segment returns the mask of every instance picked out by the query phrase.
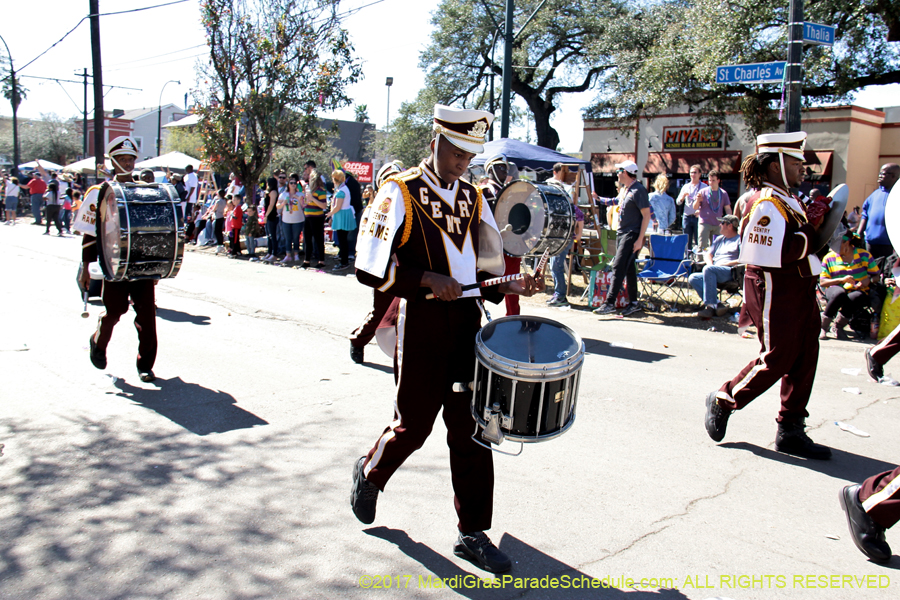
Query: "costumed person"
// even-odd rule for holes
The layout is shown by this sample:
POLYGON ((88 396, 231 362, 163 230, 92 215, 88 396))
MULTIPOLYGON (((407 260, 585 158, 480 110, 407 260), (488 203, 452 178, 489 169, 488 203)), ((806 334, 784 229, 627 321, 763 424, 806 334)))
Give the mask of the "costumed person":
POLYGON ((356 264, 358 281, 400 298, 396 355, 398 381, 393 420, 367 454, 354 465, 351 506, 358 519, 365 524, 374 522, 378 495, 405 460, 425 442, 440 411, 448 431, 447 439, 459 532, 453 553, 494 574, 509 570, 512 562, 483 533, 491 527, 493 504, 493 472, 492 451, 471 439, 476 424, 470 412, 471 392, 455 391, 454 385, 471 383, 474 378, 474 340, 481 323, 479 296, 498 303, 507 292, 531 296, 542 286, 528 275, 493 288, 462 290, 463 286, 503 274, 502 239, 491 212, 479 189, 461 179, 473 157, 483 151, 484 137, 494 116, 486 111, 456 109, 437 104, 434 113, 434 138, 430 144, 432 154, 416 167, 388 179, 375 198, 374 209, 359 235, 356 264), (429 291, 435 299, 425 299, 429 291))
POLYGON ((828 207, 818 200, 805 210, 790 190, 797 187, 802 179, 806 132, 759 135, 757 139, 757 153, 746 158, 741 169, 746 185, 760 190, 747 203, 748 208, 741 222, 742 236, 740 262, 747 265, 744 286, 745 299, 738 326, 744 331, 751 324, 755 325, 761 346, 760 355, 717 391, 711 392, 706 399, 705 427, 710 437, 717 443, 724 438, 729 417, 733 411, 742 409, 781 379, 781 406, 777 419, 776 451, 811 459, 829 459, 832 451, 825 446, 814 443, 805 432, 805 419, 817 365, 821 324, 816 296, 816 284, 822 268, 812 241, 828 207))
MULTIPOLYGON (((483 196, 490 206, 493 213, 496 208, 497 199, 502 188, 512 181, 511 172, 511 164, 505 155, 499 154, 489 159, 485 164, 487 179, 482 189, 483 196)), ((504 275, 518 274, 521 270, 521 257, 517 257, 504 252, 503 256, 505 264, 504 275)), ((520 308, 518 294, 507 294, 504 300, 507 316, 520 315, 520 308)))
MULTIPOLYGON (((130 301, 134 308, 136 315, 134 323, 138 333, 139 343, 136 365, 141 381, 150 382, 155 379, 153 368, 157 352, 155 289, 156 281, 150 279, 115 281, 103 280, 102 298, 105 310, 99 317, 97 329, 90 337, 89 343, 91 363, 98 369, 105 369, 107 364, 106 350, 116 323, 127 313, 130 301)), ((110 190, 109 182, 89 188, 76 215, 74 228, 83 234, 81 284, 83 289, 87 290, 90 283, 89 264, 98 258, 97 239, 97 208, 110 190)), ((115 183, 134 183, 132 173, 137 155, 137 144, 133 138, 126 136, 118 136, 107 145, 107 156, 112 163, 115 183)))
MULTIPOLYGON (((399 299, 395 296, 373 288, 373 307, 361 325, 352 332, 350 339, 350 358, 355 363, 360 364, 364 363, 364 348, 383 328, 387 337, 383 342, 384 346, 394 348, 396 339, 395 328, 399 299)), ((387 163, 380 168, 376 176, 375 183, 377 190, 381 189, 387 178, 405 171, 403 165, 400 161, 392 161, 387 163)), ((360 231, 368 224, 375 206, 374 200, 370 200, 362 212, 360 223, 360 231)))

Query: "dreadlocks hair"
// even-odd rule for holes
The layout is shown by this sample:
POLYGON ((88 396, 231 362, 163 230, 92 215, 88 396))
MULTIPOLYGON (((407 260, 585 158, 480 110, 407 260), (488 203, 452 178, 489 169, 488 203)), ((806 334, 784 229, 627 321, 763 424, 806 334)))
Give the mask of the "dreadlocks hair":
POLYGON ((740 172, 743 177, 746 184, 749 188, 761 189, 764 181, 766 181, 768 167, 773 162, 778 160, 778 155, 773 153, 764 153, 760 154, 752 154, 747 157, 741 165, 740 172))

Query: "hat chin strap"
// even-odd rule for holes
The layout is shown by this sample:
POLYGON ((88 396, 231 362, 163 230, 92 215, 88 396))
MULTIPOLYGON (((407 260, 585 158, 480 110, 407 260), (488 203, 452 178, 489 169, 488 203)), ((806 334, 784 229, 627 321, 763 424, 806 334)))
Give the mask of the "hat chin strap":
POLYGON ((121 165, 116 159, 115 156, 111 155, 110 159, 113 164, 113 165, 117 171, 113 176, 117 176, 121 173, 125 173, 125 170, 121 165))
POLYGON ((784 156, 784 152, 779 149, 779 158, 782 180, 786 191, 790 194, 790 187, 786 179, 785 168, 784 159, 783 161, 784 156))

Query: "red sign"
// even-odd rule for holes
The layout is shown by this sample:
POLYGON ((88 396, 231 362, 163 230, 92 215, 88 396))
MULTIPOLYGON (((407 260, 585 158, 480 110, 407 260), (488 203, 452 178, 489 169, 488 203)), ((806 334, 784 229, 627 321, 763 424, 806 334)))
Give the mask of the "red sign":
POLYGON ((363 162, 345 162, 343 165, 343 169, 353 174, 360 183, 373 183, 373 163, 363 162))

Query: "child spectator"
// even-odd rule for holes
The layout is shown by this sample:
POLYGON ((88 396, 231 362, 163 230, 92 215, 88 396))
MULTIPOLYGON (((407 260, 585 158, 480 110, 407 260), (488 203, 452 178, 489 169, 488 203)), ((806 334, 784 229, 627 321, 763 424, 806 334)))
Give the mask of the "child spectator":
POLYGON ((229 256, 234 257, 240 256, 240 234, 243 223, 243 212, 240 204, 231 199, 227 203, 228 216, 226 226, 228 230, 229 246, 229 256))
POLYGON ((247 219, 241 230, 244 235, 248 253, 251 262, 255 262, 259 260, 255 255, 256 243, 256 239, 263 236, 265 232, 260 224, 256 206, 251 204, 247 206, 247 219))

